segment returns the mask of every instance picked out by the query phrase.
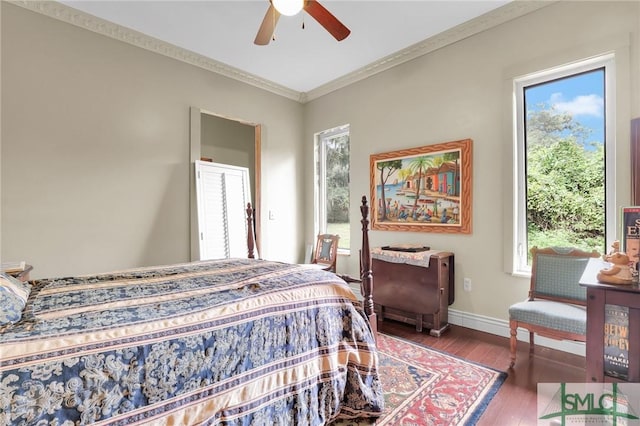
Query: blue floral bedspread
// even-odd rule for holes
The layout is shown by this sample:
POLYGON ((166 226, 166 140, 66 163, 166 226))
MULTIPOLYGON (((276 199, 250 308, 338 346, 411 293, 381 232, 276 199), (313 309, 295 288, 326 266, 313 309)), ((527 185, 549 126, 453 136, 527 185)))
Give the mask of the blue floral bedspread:
POLYGON ((377 368, 378 359, 370 326, 348 285, 331 273, 298 265, 250 259, 226 259, 131 270, 98 275, 32 281, 33 288, 20 322, 0 329, 0 425, 159 424, 174 425, 323 425, 339 418, 363 418, 380 416, 384 403, 377 368))

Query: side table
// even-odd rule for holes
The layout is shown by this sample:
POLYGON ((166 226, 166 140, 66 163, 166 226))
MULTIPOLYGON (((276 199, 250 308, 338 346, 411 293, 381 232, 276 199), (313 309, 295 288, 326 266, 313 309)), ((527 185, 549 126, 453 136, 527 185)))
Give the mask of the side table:
POLYGON ((588 263, 579 284, 587 289, 586 378, 586 382, 640 382, 640 288, 636 285, 616 285, 599 283, 596 276, 598 271, 608 266, 601 258, 592 258, 588 263))
POLYGON ((437 337, 449 328, 448 317, 448 306, 454 302, 454 254, 450 252, 433 250, 416 253, 390 252, 376 247, 372 252, 372 270, 374 279, 373 296, 374 304, 381 321, 384 317, 416 325, 416 332, 421 332, 424 326, 428 328, 431 335, 437 337))

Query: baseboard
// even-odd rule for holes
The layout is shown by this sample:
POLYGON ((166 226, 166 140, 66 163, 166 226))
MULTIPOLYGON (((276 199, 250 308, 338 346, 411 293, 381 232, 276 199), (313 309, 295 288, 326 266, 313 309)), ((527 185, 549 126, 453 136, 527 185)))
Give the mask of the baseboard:
MULTIPOLYGON (((448 315, 449 323, 460 326, 508 338, 510 337, 510 329, 508 321, 470 313, 453 309, 448 309, 448 315)), ((575 354, 581 356, 585 356, 586 348, 584 343, 564 340, 560 341, 539 336, 535 336, 535 344, 553 349, 575 354)), ((517 340, 529 343, 529 335, 526 330, 518 329, 517 340)), ((349 283, 350 287, 359 298, 362 298, 359 285, 358 283, 349 283)))
MULTIPOLYGON (((493 318, 452 309, 449 309, 448 314, 450 324, 456 325, 500 336, 510 338, 510 330, 508 321, 493 318)), ((562 351, 582 356, 585 356, 586 351, 585 344, 581 342, 555 340, 539 336, 535 336, 535 344, 562 351)), ((529 343, 529 334, 526 330, 518 329, 517 340, 529 343)))

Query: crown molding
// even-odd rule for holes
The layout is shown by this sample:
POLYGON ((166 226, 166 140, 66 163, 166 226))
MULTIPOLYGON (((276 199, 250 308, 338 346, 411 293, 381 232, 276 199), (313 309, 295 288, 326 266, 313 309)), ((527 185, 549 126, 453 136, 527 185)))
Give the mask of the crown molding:
POLYGON ((555 0, 516 0, 483 15, 385 57, 346 75, 305 93, 296 91, 239 69, 188 50, 157 39, 131 29, 110 22, 54 1, 10 0, 10 3, 47 16, 152 52, 160 54, 207 70, 239 81, 301 103, 307 102, 421 56, 516 18, 532 12, 556 2, 555 0))
POLYGON ((516 0, 471 20, 424 40, 381 59, 312 90, 302 95, 302 102, 307 102, 354 83, 449 45, 514 19, 532 12, 556 2, 557 1, 538 0, 528 1, 516 0))
POLYGON ((282 86, 239 69, 188 50, 157 39, 131 29, 110 22, 54 1, 13 0, 7 2, 47 16, 117 40, 156 53, 193 65, 242 82, 302 103, 303 95, 299 92, 282 86))

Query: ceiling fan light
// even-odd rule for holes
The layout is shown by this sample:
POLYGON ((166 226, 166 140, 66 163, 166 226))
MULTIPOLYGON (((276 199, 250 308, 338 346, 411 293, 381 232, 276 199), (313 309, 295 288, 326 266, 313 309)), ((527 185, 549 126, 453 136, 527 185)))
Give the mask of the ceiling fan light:
POLYGON ((279 13, 286 16, 291 16, 295 15, 300 12, 303 8, 304 4, 304 0, 272 0, 272 4, 279 13))

